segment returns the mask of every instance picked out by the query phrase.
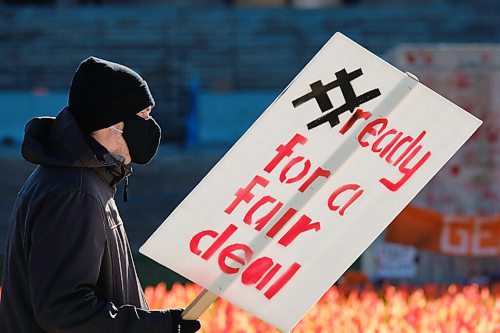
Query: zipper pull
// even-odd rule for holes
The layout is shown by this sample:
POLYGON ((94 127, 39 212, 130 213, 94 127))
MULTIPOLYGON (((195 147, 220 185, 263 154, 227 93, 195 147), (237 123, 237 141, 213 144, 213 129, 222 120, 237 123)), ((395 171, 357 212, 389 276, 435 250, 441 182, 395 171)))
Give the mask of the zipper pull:
POLYGON ((128 177, 130 176, 126 176, 125 179, 125 183, 123 193, 123 201, 126 202, 128 201, 128 189, 129 183, 129 179, 128 177))

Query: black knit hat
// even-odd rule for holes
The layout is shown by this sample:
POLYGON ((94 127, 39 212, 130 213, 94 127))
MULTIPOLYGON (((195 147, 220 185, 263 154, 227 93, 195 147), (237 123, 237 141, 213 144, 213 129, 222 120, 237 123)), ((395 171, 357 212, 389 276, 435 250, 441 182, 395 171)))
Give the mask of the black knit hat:
POLYGON ((136 72, 125 66, 94 57, 89 57, 80 64, 73 78, 70 89, 68 105, 70 111, 76 119, 79 125, 84 131, 91 132, 101 129, 131 118, 136 114, 149 106, 154 106, 155 103, 147 84, 136 72))

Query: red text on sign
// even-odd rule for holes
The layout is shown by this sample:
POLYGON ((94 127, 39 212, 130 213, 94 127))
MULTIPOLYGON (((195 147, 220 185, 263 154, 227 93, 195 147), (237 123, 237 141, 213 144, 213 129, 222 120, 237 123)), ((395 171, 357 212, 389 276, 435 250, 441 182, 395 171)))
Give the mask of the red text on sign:
MULTIPOLYGON (((254 226, 255 230, 260 231, 266 226, 271 219, 277 216, 283 206, 282 202, 271 196, 264 196, 252 205, 244 216, 243 222, 249 225, 254 226), (264 214, 259 217, 256 216, 257 212, 263 213, 265 206, 272 206, 265 211, 264 214)), ((278 243, 284 246, 288 246, 301 234, 311 230, 318 231, 321 229, 320 222, 314 222, 306 215, 304 214, 295 221, 295 222, 285 234, 280 239, 278 243)), ((264 186, 265 182, 259 181, 260 176, 255 176, 248 185, 238 190, 235 194, 236 197, 230 205, 225 210, 226 214, 231 214, 238 205, 243 202, 250 203, 251 199, 247 201, 243 198, 253 198, 256 196, 251 192, 257 183, 264 186)), ((284 212, 267 234, 271 238, 288 222, 295 213, 290 215, 291 210, 289 209, 284 212)))
POLYGON ((431 155, 430 150, 418 158, 417 156, 423 147, 418 143, 426 136, 426 131, 423 131, 415 138, 409 135, 405 135, 403 132, 392 128, 385 131, 388 124, 388 118, 379 118, 368 123, 363 129, 358 136, 358 142, 363 147, 367 147, 371 145, 371 151, 378 154, 379 157, 398 169, 402 173, 402 177, 396 181, 392 181, 386 178, 381 178, 379 181, 387 188, 392 191, 397 191, 403 186, 428 159, 431 155), (413 166, 409 165, 413 162, 413 166))
MULTIPOLYGON (((312 164, 310 160, 302 156, 298 156, 291 159, 283 168, 280 173, 279 179, 281 183, 291 184, 300 181, 309 173, 312 164), (296 175, 289 175, 291 169, 299 169, 296 175)), ((279 163, 282 162, 285 157, 289 157, 294 153, 293 148, 298 144, 304 145, 308 140, 303 136, 297 133, 292 138, 287 144, 278 146, 276 150, 278 154, 274 157, 264 169, 265 172, 270 173, 274 170, 279 163)), ((302 184, 298 189, 301 193, 310 187, 313 182, 320 177, 327 178, 331 175, 331 171, 318 167, 314 171, 302 184)))
POLYGON ((281 265, 274 262, 270 257, 263 257, 253 260, 253 251, 248 245, 237 243, 227 245, 225 244, 229 239, 238 229, 235 225, 231 224, 220 234, 213 230, 205 230, 200 232, 193 236, 190 242, 190 251, 196 255, 207 261, 218 252, 217 262, 221 271, 227 274, 237 274, 242 268, 241 280, 243 284, 248 285, 256 284, 256 289, 261 290, 271 284, 264 293, 265 298, 271 299, 285 286, 296 273, 300 269, 301 265, 296 262, 286 269, 282 269, 281 265), (211 242, 211 245, 206 248, 205 252, 199 247, 202 242, 206 244, 211 242))

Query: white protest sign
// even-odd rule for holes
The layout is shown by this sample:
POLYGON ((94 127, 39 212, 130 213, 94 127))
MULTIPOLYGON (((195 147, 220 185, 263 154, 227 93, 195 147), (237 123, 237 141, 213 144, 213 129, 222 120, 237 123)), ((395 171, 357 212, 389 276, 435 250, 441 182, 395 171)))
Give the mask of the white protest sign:
POLYGON ((242 137, 156 231, 139 251, 283 331, 290 331, 312 305, 319 299, 481 124, 479 120, 337 32, 242 137))

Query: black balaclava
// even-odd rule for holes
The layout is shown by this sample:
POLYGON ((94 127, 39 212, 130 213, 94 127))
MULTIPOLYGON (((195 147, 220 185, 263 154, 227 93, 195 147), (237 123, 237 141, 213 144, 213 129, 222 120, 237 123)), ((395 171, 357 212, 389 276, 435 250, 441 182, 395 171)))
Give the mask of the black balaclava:
POLYGON ((72 80, 67 108, 76 119, 81 129, 87 133, 111 126, 123 121, 125 125, 123 135, 131 155, 132 162, 140 164, 147 164, 156 153, 160 141, 161 133, 160 127, 152 118, 144 119, 135 115, 149 106, 153 107, 155 103, 145 80, 128 67, 95 57, 90 57, 81 62, 72 80))
POLYGON ((147 84, 138 74, 126 66, 94 57, 89 57, 80 64, 74 76, 71 84, 68 102, 69 110, 77 120, 80 127, 88 133, 101 129, 131 118, 136 114, 149 106, 153 107, 155 103, 147 84))

